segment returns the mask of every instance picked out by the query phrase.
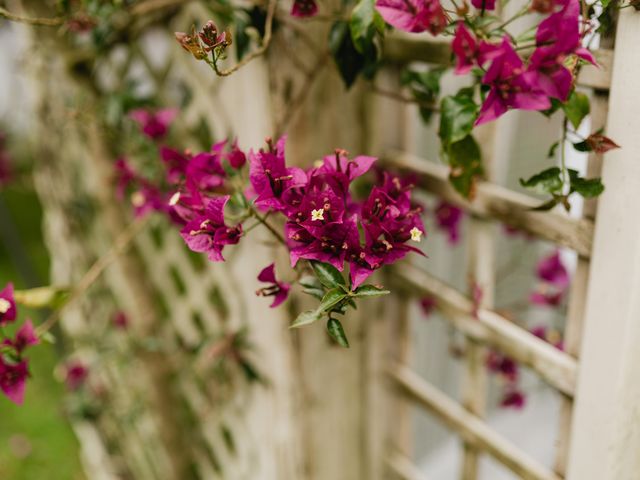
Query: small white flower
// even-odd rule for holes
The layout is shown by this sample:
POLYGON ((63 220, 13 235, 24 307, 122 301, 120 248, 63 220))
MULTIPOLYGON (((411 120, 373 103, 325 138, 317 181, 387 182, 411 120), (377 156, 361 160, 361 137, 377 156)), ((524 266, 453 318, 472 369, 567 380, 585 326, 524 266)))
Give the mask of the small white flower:
POLYGON ((173 194, 169 200, 168 204, 171 206, 175 206, 179 201, 181 196, 180 192, 177 192, 173 194))
POLYGON ((11 308, 11 304, 8 300, 1 298, 0 299, 0 314, 3 314, 7 312, 11 308))
POLYGON ((417 227, 413 227, 410 231, 411 236, 411 240, 416 242, 420 242, 423 234, 423 232, 419 229, 417 227))
POLYGON ((311 220, 314 221, 320 220, 320 221, 324 220, 324 209, 313 209, 311 213, 311 220))

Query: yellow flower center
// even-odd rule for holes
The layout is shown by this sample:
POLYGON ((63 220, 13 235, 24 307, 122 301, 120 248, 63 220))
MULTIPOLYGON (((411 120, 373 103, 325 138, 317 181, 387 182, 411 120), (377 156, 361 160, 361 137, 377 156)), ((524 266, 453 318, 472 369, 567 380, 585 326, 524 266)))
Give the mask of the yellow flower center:
POLYGON ((314 221, 320 220, 320 221, 324 220, 324 209, 313 209, 311 213, 311 220, 314 221))

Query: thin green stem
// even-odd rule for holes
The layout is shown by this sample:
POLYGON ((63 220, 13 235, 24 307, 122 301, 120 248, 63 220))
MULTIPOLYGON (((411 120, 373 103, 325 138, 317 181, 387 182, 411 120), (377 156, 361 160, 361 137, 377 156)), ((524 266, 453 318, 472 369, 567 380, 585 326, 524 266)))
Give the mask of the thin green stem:
POLYGON ((282 245, 287 246, 287 242, 281 233, 276 230, 267 220, 268 215, 262 216, 252 207, 250 207, 250 210, 257 221, 265 227, 282 245))
POLYGON ((117 260, 119 256, 127 250, 131 243, 147 224, 150 216, 138 218, 124 230, 120 234, 109 251, 95 261, 76 286, 71 293, 66 303, 61 307, 50 315, 37 329, 38 336, 41 336, 53 327, 60 318, 62 313, 67 307, 76 302, 101 275, 107 267, 117 260))
POLYGON ((513 16, 494 29, 489 33, 491 33, 495 31, 504 29, 507 26, 516 20, 527 14, 529 11, 529 5, 527 5, 524 7, 518 12, 513 16))
POLYGON ((568 180, 567 176, 566 159, 565 145, 567 140, 568 122, 565 116, 563 123, 561 143, 561 164, 562 180, 566 190, 568 180))

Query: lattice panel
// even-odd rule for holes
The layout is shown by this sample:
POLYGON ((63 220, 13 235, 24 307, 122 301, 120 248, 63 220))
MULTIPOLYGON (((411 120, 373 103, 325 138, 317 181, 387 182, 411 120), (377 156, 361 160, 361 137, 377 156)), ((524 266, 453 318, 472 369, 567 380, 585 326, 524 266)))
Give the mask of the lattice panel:
MULTIPOLYGON (((264 445, 263 439, 281 415, 267 386, 247 381, 238 365, 230 364, 224 383, 213 372, 216 360, 211 353, 219 343, 249 326, 251 312, 246 302, 254 296, 245 279, 255 282, 256 268, 267 261, 270 245, 262 243, 251 251, 240 248, 227 252, 227 263, 213 265, 203 257, 189 252, 175 228, 160 218, 150 220, 150 227, 136 237, 132 255, 108 270, 100 289, 111 292, 112 298, 91 294, 81 308, 66 311, 63 326, 77 345, 81 345, 87 359, 100 357, 80 340, 90 330, 89 319, 96 318, 96 307, 110 301, 125 308, 136 319, 139 313, 146 318, 148 332, 169 351, 150 362, 172 362, 166 367, 177 398, 167 400, 172 411, 158 411, 157 398, 150 397, 160 378, 149 375, 149 367, 124 340, 118 346, 121 361, 103 361, 95 373, 110 391, 110 406, 96 421, 74 420, 74 429, 81 440, 86 471, 94 478, 113 480, 117 478, 153 479, 182 478, 171 463, 172 446, 162 442, 163 415, 175 416, 182 439, 190 445, 175 445, 194 467, 188 478, 249 480, 264 475, 279 476, 282 469, 293 470, 294 460, 282 459, 288 439, 285 435, 264 445)), ((67 98, 91 102, 91 96, 70 79, 64 92, 57 85, 66 75, 63 63, 43 78, 43 107, 52 114, 45 120, 62 129, 55 137, 70 140, 63 145, 49 145, 57 156, 65 156, 65 164, 42 169, 39 178, 39 192, 47 204, 48 237, 52 251, 59 251, 54 260, 54 282, 70 284, 88 268, 93 257, 107 250, 113 237, 132 220, 126 210, 114 204, 110 169, 113 162, 88 110, 86 123, 64 122, 67 98), (96 204, 87 232, 76 226, 68 205, 80 196, 96 204), (56 95, 47 94, 57 88, 56 95)), ((251 111, 255 121, 248 127, 227 109, 235 107, 233 99, 244 96, 243 82, 250 86, 251 75, 264 75, 258 63, 247 68, 246 76, 238 75, 239 83, 220 83, 207 67, 194 62, 178 45, 150 30, 135 42, 120 46, 99 64, 95 87, 101 96, 117 91, 125 82, 135 78, 146 91, 173 105, 185 88, 192 98, 180 114, 180 123, 194 125, 205 119, 217 139, 228 136, 234 124, 242 126, 234 131, 246 142, 258 141, 267 131, 268 117, 260 104, 260 92, 253 88, 252 95, 258 102, 251 111)), ((190 2, 172 20, 172 27, 162 26, 162 32, 188 29, 193 22, 204 23, 212 14, 202 3, 190 2)), ((246 353, 258 368, 260 351, 246 353)), ((102 324, 110 322, 108 310, 99 314, 102 324)), ((277 315, 268 313, 258 321, 274 321, 277 315)), ((279 423, 283 433, 288 431, 287 421, 279 423)), ((259 341, 274 341, 268 334, 259 341)))
MULTIPOLYGON (((565 477, 573 399, 576 393, 579 353, 590 258, 593 247, 595 201, 587 201, 581 218, 573 218, 559 211, 544 212, 534 211, 537 200, 492 183, 490 174, 488 180, 478 184, 475 199, 470 202, 461 198, 448 182, 449 168, 402 151, 391 151, 385 158, 390 165, 418 176, 420 189, 461 207, 470 215, 469 268, 470 276, 482 287, 484 295, 476 316, 472 298, 417 266, 407 265, 396 271, 397 278, 406 283, 413 295, 433 297, 444 319, 467 339, 465 354, 465 370, 461 403, 456 402, 412 370, 407 340, 411 334, 406 309, 400 319, 405 336, 396 361, 390 368, 390 374, 407 400, 431 413, 460 437, 464 444, 460 479, 471 480, 478 478, 477 455, 487 454, 521 478, 541 480, 557 480, 565 477), (573 277, 565 335, 567 346, 563 352, 492 310, 495 279, 493 253, 492 222, 499 222, 518 229, 533 236, 573 250, 578 254, 577 268, 573 277), (487 393, 484 357, 485 347, 490 347, 528 367, 549 385, 562 394, 562 409, 554 469, 550 469, 513 445, 483 421, 487 393)), ((387 45, 386 56, 396 62, 405 63, 417 61, 435 64, 446 64, 450 61, 448 45, 405 35, 399 35, 387 45)), ((584 68, 579 79, 580 87, 592 89, 592 130, 603 127, 607 113, 607 93, 611 80, 612 49, 602 49, 596 53, 601 64, 601 69, 584 68)), ((411 435, 405 430, 395 437, 397 448, 387 459, 388 468, 399 478, 407 480, 423 480, 422 472, 410 461, 411 451, 407 437, 411 435)), ((484 153, 490 164, 493 154, 491 133, 481 132, 484 153)), ((588 176, 599 176, 601 157, 592 153, 588 163, 588 176)), ((605 41, 604 46, 610 48, 612 43, 605 41)))

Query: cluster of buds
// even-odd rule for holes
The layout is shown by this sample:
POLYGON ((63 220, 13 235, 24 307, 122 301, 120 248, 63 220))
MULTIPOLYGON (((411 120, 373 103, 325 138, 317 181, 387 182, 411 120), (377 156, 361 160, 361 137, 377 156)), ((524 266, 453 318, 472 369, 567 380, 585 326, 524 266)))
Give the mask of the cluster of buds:
POLYGON ((182 32, 175 32, 176 39, 185 50, 189 52, 198 60, 202 60, 208 57, 209 52, 213 52, 215 61, 232 43, 231 33, 228 31, 219 32, 217 27, 213 21, 209 20, 198 33, 194 25, 190 34, 182 32))

